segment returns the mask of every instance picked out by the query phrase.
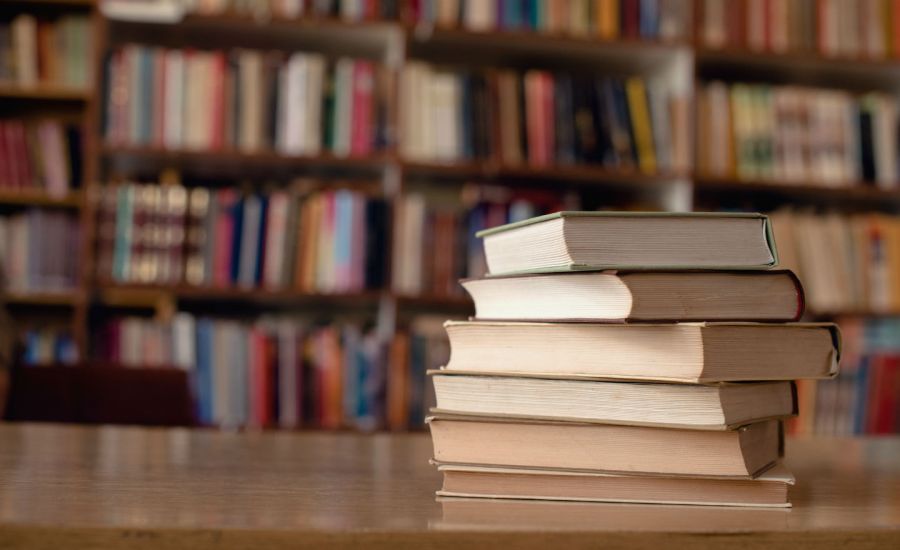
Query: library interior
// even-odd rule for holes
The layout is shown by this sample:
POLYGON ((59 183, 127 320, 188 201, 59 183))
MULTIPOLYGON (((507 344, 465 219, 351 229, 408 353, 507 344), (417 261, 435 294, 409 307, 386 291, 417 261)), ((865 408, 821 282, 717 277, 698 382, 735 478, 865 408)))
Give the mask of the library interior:
POLYGON ((147 548, 440 547, 714 546, 719 534, 746 546, 900 548, 900 0, 0 0, 0 548, 147 548), (552 267, 550 230, 559 227, 571 265, 552 267), (612 258, 578 263, 576 247, 612 258))

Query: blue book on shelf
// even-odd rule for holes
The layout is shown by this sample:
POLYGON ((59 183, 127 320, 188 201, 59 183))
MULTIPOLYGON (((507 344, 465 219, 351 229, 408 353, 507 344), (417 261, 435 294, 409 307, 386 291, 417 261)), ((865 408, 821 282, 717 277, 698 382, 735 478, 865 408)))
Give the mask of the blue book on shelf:
POLYGON ((36 365, 39 361, 39 355, 40 339, 37 331, 30 330, 25 333, 25 347, 23 355, 23 362, 27 365, 36 365))
POLYGON ((259 197, 260 205, 259 222, 257 232, 257 236, 254 272, 254 281, 255 285, 260 285, 262 281, 262 276, 266 243, 265 239, 268 217, 268 211, 269 201, 267 196, 263 195, 259 197))
POLYGON ((128 280, 131 261, 131 248, 133 233, 133 210, 135 190, 133 185, 122 185, 117 190, 116 222, 112 274, 114 280, 123 282, 128 280))
POLYGON ((659 34, 659 25, 660 11, 659 0, 640 0, 639 9, 639 33, 642 38, 656 38, 659 34))
POLYGON ((202 424, 209 425, 213 423, 213 371, 212 364, 213 342, 213 320, 206 318, 196 320, 196 346, 197 362, 192 383, 195 397, 195 407, 198 421, 202 424))
POLYGON ((540 28, 541 15, 540 14, 540 2, 543 0, 523 0, 523 26, 531 30, 536 30, 540 28))
POLYGON ((229 381, 230 403, 233 407, 228 413, 230 421, 228 425, 233 427, 246 425, 248 421, 249 399, 248 344, 249 334, 245 327, 235 324, 233 342, 234 346, 229 363, 230 370, 229 375, 229 381))
POLYGON ((141 103, 139 141, 142 144, 150 144, 153 139, 153 123, 154 111, 153 104, 154 102, 153 91, 155 87, 154 64, 154 50, 144 47, 140 49, 141 55, 140 60, 141 96, 141 103))
POLYGON ((243 232, 245 198, 240 198, 235 204, 232 210, 232 215, 234 222, 233 226, 234 228, 231 246, 232 246, 230 272, 230 280, 232 284, 237 284, 240 279, 240 274, 241 244, 243 232))

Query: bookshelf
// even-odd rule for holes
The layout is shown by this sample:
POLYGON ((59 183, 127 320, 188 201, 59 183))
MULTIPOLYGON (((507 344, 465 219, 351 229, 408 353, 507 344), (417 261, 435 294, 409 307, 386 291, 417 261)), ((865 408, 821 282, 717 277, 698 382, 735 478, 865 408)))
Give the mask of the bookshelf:
MULTIPOLYGON (((44 13, 71 10, 89 14, 95 39, 92 62, 93 85, 83 90, 44 85, 31 87, 0 84, 0 97, 31 112, 61 112, 84 125, 83 187, 58 198, 37 190, 0 190, 1 209, 66 209, 78 217, 83 236, 80 279, 72 292, 12 294, 7 298, 19 313, 54 306, 71 324, 79 350, 90 358, 107 320, 126 315, 150 316, 165 325, 180 311, 225 317, 291 314, 317 321, 348 317, 375 327, 391 357, 398 340, 412 340, 422 328, 422 339, 432 341, 439 318, 472 314, 464 295, 433 288, 434 281, 423 283, 415 293, 398 287, 396 233, 405 231, 395 214, 386 231, 383 285, 340 293, 294 288, 280 288, 141 283, 109 280, 96 274, 102 198, 124 182, 183 184, 184 188, 235 189, 262 194, 293 189, 297 181, 315 180, 320 191, 358 185, 393 208, 411 195, 423 196, 426 225, 438 214, 453 210, 458 228, 477 214, 495 222, 509 215, 512 203, 525 201, 535 214, 546 208, 648 208, 670 210, 725 208, 773 210, 792 204, 804 211, 841 212, 849 216, 900 212, 900 186, 881 188, 863 180, 839 187, 817 185, 813 178, 740 178, 733 174, 710 176, 694 168, 695 151, 687 150, 688 166, 646 171, 636 166, 613 166, 596 161, 533 163, 527 158, 509 163, 494 146, 483 159, 409 158, 404 149, 402 80, 405 67, 422 62, 438 70, 468 74, 541 69, 598 79, 636 77, 659 84, 666 94, 686 100, 686 118, 669 122, 692 150, 703 146, 695 137, 698 89, 712 81, 840 88, 854 93, 893 92, 900 88, 900 57, 828 55, 813 50, 759 51, 732 45, 713 47, 703 41, 703 1, 672 1, 692 8, 692 29, 677 36, 642 36, 640 31, 615 34, 588 29, 568 30, 472 29, 465 24, 418 21, 411 2, 399 2, 401 17, 346 20, 338 14, 307 14, 293 19, 276 13, 189 13, 176 23, 107 19, 94 1, 3 2, 0 14, 32 9, 44 13), (252 149, 227 143, 202 148, 116 141, 108 138, 105 68, 109 55, 130 44, 200 51, 249 50, 274 53, 284 62, 294 51, 323 55, 328 67, 344 56, 384 66, 390 86, 384 108, 384 136, 377 146, 363 154, 338 153, 323 145, 313 153, 287 154, 270 142, 252 149)), ((879 319, 890 316, 873 307, 858 305, 812 312, 815 318, 879 319)), ((417 277, 433 277, 432 250, 425 250, 417 277)), ((453 275, 468 276, 466 254, 454 253, 453 275)), ((423 229, 425 246, 434 235, 423 229)))

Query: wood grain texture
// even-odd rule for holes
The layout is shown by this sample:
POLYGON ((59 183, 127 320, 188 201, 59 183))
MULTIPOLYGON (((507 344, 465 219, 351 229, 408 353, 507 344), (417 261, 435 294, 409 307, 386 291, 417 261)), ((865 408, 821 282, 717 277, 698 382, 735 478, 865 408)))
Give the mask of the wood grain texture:
POLYGON ((533 502, 521 501, 435 500, 440 475, 427 463, 431 450, 427 434, 286 433, 226 433, 202 430, 0 424, 0 549, 15 548, 341 548, 366 544, 375 548, 413 547, 424 548, 519 546, 525 548, 572 547, 713 547, 729 542, 737 547, 844 548, 884 548, 900 546, 900 438, 860 439, 802 439, 789 441, 787 458, 799 481, 792 492, 792 510, 533 502))

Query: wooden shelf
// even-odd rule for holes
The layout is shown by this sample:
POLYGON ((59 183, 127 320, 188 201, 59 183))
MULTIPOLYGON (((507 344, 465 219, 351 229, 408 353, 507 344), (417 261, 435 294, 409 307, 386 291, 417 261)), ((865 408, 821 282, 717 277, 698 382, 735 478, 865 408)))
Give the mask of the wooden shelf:
POLYGON ((577 36, 565 34, 522 30, 507 30, 475 31, 466 29, 424 25, 407 26, 410 55, 414 57, 429 57, 435 54, 460 53, 460 48, 467 57, 475 49, 478 53, 478 61, 490 60, 494 56, 527 55, 545 59, 573 59, 583 58, 613 62, 630 63, 633 71, 646 61, 665 60, 680 52, 690 52, 691 43, 685 40, 669 41, 638 39, 624 39, 608 40, 593 36, 577 36))
POLYGON ((900 187, 896 190, 883 190, 862 182, 842 187, 831 187, 812 182, 797 182, 789 181, 783 182, 764 180, 744 180, 733 178, 721 178, 706 176, 696 176, 694 180, 697 191, 709 191, 764 192, 781 194, 800 199, 824 202, 833 201, 848 201, 855 204, 866 203, 876 203, 895 206, 900 205, 900 187))
POLYGON ((446 310, 474 310, 474 305, 470 298, 463 295, 454 296, 440 295, 410 295, 396 294, 392 296, 396 299, 400 308, 432 308, 446 310))
POLYGON ((405 161, 401 163, 407 174, 417 176, 430 176, 444 178, 468 178, 486 180, 510 180, 559 181, 577 184, 662 184, 674 181, 691 179, 688 174, 672 173, 646 174, 635 170, 609 169, 601 166, 583 165, 562 165, 542 167, 535 167, 524 164, 520 166, 503 165, 489 162, 470 162, 450 163, 405 161))
POLYGON ((0 99, 11 100, 61 101, 62 102, 86 102, 90 100, 91 94, 88 90, 75 88, 70 88, 51 85, 40 84, 29 87, 3 83, 0 83, 0 99))
POLYGON ((291 289, 277 290, 258 288, 249 289, 204 287, 187 285, 123 284, 105 282, 97 285, 100 300, 104 305, 127 307, 147 307, 155 305, 159 300, 173 298, 179 300, 198 302, 256 302, 272 305, 296 306, 302 304, 343 304, 364 307, 370 307, 376 304, 382 295, 380 291, 366 291, 350 293, 309 293, 291 289))
POLYGON ((694 50, 698 74, 704 78, 724 77, 729 79, 827 86, 863 91, 878 89, 893 91, 900 82, 900 60, 891 58, 839 57, 824 56, 816 52, 789 52, 783 53, 761 52, 733 48, 713 49, 699 47, 694 50))
POLYGON ((62 8, 70 8, 91 9, 97 5, 98 0, 1 0, 0 7, 11 9, 46 8, 51 8, 55 7, 62 8))
POLYGON ((109 160, 122 160, 155 166, 158 171, 168 165, 176 165, 180 167, 191 167, 204 171, 231 171, 249 168, 258 171, 309 169, 349 171, 374 173, 382 170, 392 157, 384 152, 365 157, 341 157, 328 153, 311 156, 290 156, 271 151, 248 152, 227 149, 211 151, 169 150, 163 148, 146 146, 120 146, 106 144, 101 153, 109 160))
POLYGON ((4 297, 6 303, 12 305, 35 306, 55 306, 72 307, 84 301, 84 294, 80 290, 74 289, 73 290, 20 292, 15 291, 6 293, 4 297))
POLYGON ((0 205, 35 206, 63 208, 71 208, 76 209, 81 207, 83 203, 83 193, 80 191, 70 191, 67 195, 60 197, 56 197, 49 194, 44 189, 12 189, 0 188, 0 205))

